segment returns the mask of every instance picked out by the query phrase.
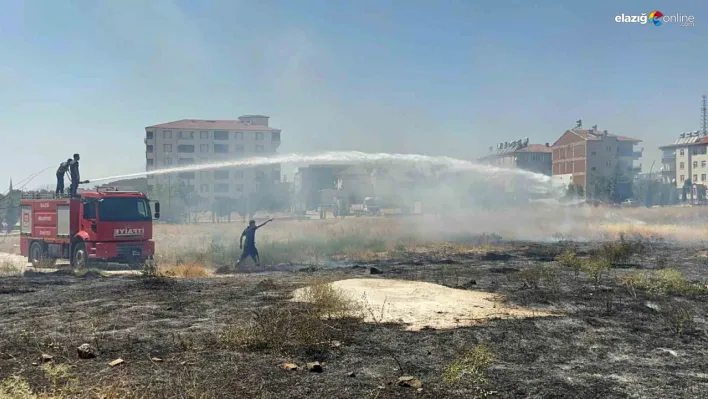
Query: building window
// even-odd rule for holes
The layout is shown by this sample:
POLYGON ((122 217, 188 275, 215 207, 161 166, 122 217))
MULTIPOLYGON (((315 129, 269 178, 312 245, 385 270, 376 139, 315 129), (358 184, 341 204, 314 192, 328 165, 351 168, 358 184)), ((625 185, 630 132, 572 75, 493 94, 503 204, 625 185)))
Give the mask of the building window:
POLYGON ((146 152, 149 153, 153 153, 153 145, 147 145, 146 148, 146 152))
POLYGON ((701 161, 701 167, 706 167, 706 161, 704 160, 705 161, 701 161))
POLYGON ((255 135, 256 140, 263 140, 263 132, 256 132, 255 135))
POLYGON ((280 132, 272 132, 272 141, 280 141, 280 132))
POLYGON ((200 187, 200 192, 204 193, 208 193, 209 191, 209 185, 207 184, 202 184, 200 187))
POLYGON ((697 168, 698 167, 698 163, 699 162, 695 161, 693 163, 693 168, 697 168))
POLYGON ((224 144, 214 144, 214 153, 228 153, 228 145, 224 144))
POLYGON ((706 179, 706 174, 701 174, 701 181, 705 181, 706 179))
POLYGON ((228 193, 229 189, 229 185, 227 184, 222 184, 215 184, 214 187, 214 192, 217 193, 228 193))
POLYGON ((684 177, 686 177, 684 175, 680 175, 680 181, 683 181, 681 182, 685 181, 684 177))
POLYGON ((200 139, 208 139, 209 137, 209 132, 207 131, 201 131, 200 134, 200 139))
POLYGON ((152 193, 152 192, 154 188, 154 186, 152 185, 147 185, 147 189, 148 193, 152 193))
POLYGON ((229 178, 229 171, 223 170, 217 170, 213 172, 214 174, 214 179, 217 180, 225 180, 229 178))
POLYGON ((685 168, 684 162, 680 162, 680 169, 684 169, 684 166, 685 168))
POLYGON ((168 152, 168 153, 172 152, 172 144, 164 144, 163 147, 164 152, 168 152))
POLYGON ((256 145, 255 150, 255 152, 264 152, 264 146, 262 145, 256 145))
POLYGON ((154 133, 152 131, 148 131, 147 133, 146 131, 146 139, 153 139, 154 137, 154 133))
POLYGON ((228 140, 228 132, 226 131, 214 131, 214 140, 228 140))
POLYGON ((611 146, 607 146, 606 149, 607 152, 611 152, 612 148, 611 146))
MULTIPOLYGON (((178 174, 178 177, 181 179, 189 180, 191 179, 195 179, 195 172, 182 172, 178 174)), ((191 190, 188 191, 193 191, 194 189, 193 187, 189 186, 187 187, 191 187, 191 190)))
POLYGON ((171 165, 172 163, 172 159, 169 157, 165 157, 164 160, 164 165, 171 165))
POLYGON ((209 179, 209 175, 210 171, 201 171, 199 172, 200 178, 205 180, 209 179))
POLYGON ((683 156, 684 154, 684 149, 680 149, 680 155, 683 156))
POLYGON ((194 145, 178 145, 178 152, 181 153, 194 153, 195 147, 194 149, 194 145))
POLYGON ((592 155, 596 155, 596 151, 592 151, 591 154, 592 155))
POLYGON ((237 192, 239 193, 243 192, 243 185, 239 184, 235 186, 236 193, 237 192))
POLYGON ((697 175, 695 173, 693 176, 693 182, 695 182, 699 179, 697 179, 697 175))
POLYGON ((244 172, 239 170, 234 172, 234 178, 238 179, 242 179, 244 175, 243 173, 244 172))
POLYGON ((243 132, 235 132, 235 139, 238 140, 243 140, 243 132))
POLYGON ((236 145, 234 149, 234 153, 237 154, 242 154, 244 151, 244 149, 242 145, 236 145))
POLYGON ((172 131, 166 130, 164 131, 163 132, 163 139, 172 139, 172 131))
POLYGON ((204 153, 208 153, 209 151, 209 145, 207 144, 201 144, 200 147, 200 152, 204 153))
POLYGON ((194 164, 194 159, 192 158, 179 158, 178 161, 178 165, 189 165, 194 164))
POLYGON ((152 159, 147 159, 147 165, 150 166, 154 165, 154 160, 152 159))
POLYGON ((179 139, 194 139, 194 132, 179 131, 179 139))

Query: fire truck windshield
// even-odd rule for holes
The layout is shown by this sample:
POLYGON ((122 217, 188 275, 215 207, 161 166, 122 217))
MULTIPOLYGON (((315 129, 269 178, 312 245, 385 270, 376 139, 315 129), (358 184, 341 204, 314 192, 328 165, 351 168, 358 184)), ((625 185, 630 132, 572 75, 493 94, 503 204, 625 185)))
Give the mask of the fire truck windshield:
POLYGON ((149 221, 153 220, 149 204, 145 199, 137 198, 103 198, 99 203, 98 210, 100 221, 115 222, 149 221))

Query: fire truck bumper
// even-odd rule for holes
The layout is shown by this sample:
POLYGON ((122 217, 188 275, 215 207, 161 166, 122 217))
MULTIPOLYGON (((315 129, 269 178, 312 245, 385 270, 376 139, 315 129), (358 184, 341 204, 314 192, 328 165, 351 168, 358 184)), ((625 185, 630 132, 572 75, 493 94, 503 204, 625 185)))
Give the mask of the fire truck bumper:
POLYGON ((120 263, 133 263, 142 262, 153 258, 155 246, 153 241, 138 241, 134 242, 121 242, 93 243, 88 249, 88 256, 90 259, 120 263))

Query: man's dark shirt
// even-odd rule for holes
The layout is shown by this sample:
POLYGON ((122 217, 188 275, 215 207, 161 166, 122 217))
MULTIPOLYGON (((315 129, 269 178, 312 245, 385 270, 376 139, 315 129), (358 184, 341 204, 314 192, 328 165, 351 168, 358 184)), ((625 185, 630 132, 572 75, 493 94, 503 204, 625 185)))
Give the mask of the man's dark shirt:
POLYGON ((71 177, 72 177, 72 180, 78 180, 79 178, 79 161, 75 160, 71 163, 71 164, 69 168, 71 177))
POLYGON ((243 231, 242 236, 245 236, 245 240, 244 247, 249 248, 255 247, 255 233, 257 229, 257 227, 256 226, 252 227, 249 226, 243 231))
POLYGON ((69 167, 69 164, 66 162, 62 162, 56 172, 57 176, 62 176, 65 174, 69 167))

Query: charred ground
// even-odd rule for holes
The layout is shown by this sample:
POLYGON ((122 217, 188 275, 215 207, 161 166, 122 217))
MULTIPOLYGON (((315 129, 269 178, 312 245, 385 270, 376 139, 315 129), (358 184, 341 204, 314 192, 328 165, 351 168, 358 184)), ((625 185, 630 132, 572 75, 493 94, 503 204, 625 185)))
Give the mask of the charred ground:
POLYGON ((573 398, 650 397, 663 398, 702 397, 708 387, 708 336, 704 317, 708 308, 702 277, 706 262, 699 250, 658 242, 642 242, 626 259, 614 255, 603 243, 577 244, 566 242, 547 244, 517 242, 497 245, 493 250, 447 251, 424 254, 400 252, 385 262, 345 263, 329 268, 281 267, 279 271, 260 271, 197 279, 87 274, 82 277, 54 275, 11 277, 0 279, 0 376, 6 391, 27 389, 54 397, 215 397, 462 397, 562 397, 573 398), (310 283, 357 277, 406 279, 503 294, 510 303, 564 313, 562 317, 494 320, 452 330, 405 331, 401 325, 362 322, 352 317, 318 322, 307 316, 307 306, 289 301, 292 290, 310 283), (76 348, 85 342, 96 348, 98 357, 86 360, 78 358, 76 348), (422 389, 398 385, 400 376, 411 376, 422 381, 422 389), (305 364, 317 360, 323 365, 323 372, 309 372, 305 364), (610 269, 595 270, 605 257, 614 263, 610 269), (295 372, 281 369, 283 362, 300 366, 295 372), (450 380, 455 371, 465 371, 457 383, 450 380), (108 363, 120 357, 125 362, 112 368, 108 363), (372 266, 382 274, 370 275, 372 266))

